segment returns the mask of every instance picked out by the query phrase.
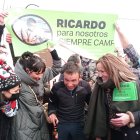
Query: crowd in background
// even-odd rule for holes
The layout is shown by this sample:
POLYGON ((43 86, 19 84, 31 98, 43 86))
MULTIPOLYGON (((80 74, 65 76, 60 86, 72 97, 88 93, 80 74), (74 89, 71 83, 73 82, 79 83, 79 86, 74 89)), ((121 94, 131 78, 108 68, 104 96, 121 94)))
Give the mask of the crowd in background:
MULTIPOLYGON (((120 26, 114 23, 114 28, 118 35, 125 55, 120 54, 116 48, 116 55, 108 53, 104 55, 97 60, 87 58, 76 53, 71 55, 63 66, 61 56, 58 55, 54 44, 46 45, 46 47, 52 58, 52 66, 48 67, 40 56, 34 53, 28 51, 24 52, 20 57, 15 57, 14 52, 11 35, 8 32, 5 39, 8 45, 0 44, 0 140, 80 140, 133 140, 140 140, 140 98, 139 94, 140 90, 139 88, 140 82, 140 57, 133 46, 121 31, 120 26), (122 90, 122 84, 132 86, 130 90, 135 94, 132 99, 127 100, 123 99, 119 96, 119 100, 114 100, 115 92, 122 94, 129 91, 126 89, 122 90), (7 63, 7 49, 10 49, 13 60, 13 69, 7 63), (58 81, 53 83, 52 88, 50 88, 50 81, 59 75, 58 81)), ((4 19, 9 14, 4 12, 0 14, 0 42, 1 42, 5 26, 4 19)), ((128 92, 126 96, 131 96, 128 92)))

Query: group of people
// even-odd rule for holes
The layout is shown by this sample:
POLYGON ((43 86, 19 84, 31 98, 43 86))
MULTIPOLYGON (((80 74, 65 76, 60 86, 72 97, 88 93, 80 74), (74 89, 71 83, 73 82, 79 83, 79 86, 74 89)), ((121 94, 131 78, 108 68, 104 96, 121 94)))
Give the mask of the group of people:
MULTIPOLYGON (((126 62, 122 56, 116 56, 113 54, 106 54, 97 60, 88 59, 74 53, 62 67, 61 65, 61 61, 55 49, 49 49, 53 59, 53 66, 50 68, 46 67, 44 61, 37 55, 30 52, 24 52, 19 58, 14 61, 14 70, 9 66, 7 64, 4 60, 0 59, 0 140, 53 140, 53 127, 57 128, 57 139, 60 140, 130 140, 140 140, 140 97, 139 93, 140 91, 139 87, 140 83, 139 62, 140 57, 134 48, 132 44, 129 43, 117 24, 115 24, 115 28, 119 36, 124 52, 131 61, 131 65, 126 62), (60 80, 54 84, 51 89, 45 87, 53 77, 54 77, 61 72, 60 80), (48 102, 47 117, 45 116, 43 104, 48 102), (130 96, 129 90, 132 92, 130 96), (85 107, 88 111, 85 112, 85 107), (86 108, 86 104, 89 108, 86 108)), ((4 24, 4 18, 7 14, 0 14, 0 36, 2 35, 4 24)), ((13 43, 7 36, 7 41, 11 47, 13 43)))

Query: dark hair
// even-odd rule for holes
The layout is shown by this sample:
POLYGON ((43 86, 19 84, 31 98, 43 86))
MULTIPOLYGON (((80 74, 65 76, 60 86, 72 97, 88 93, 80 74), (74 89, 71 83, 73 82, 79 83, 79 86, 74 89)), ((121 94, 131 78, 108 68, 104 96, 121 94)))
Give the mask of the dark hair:
POLYGON ((68 58, 67 62, 72 61, 75 63, 80 63, 81 59, 80 61, 80 56, 78 54, 74 54, 72 55, 68 58))
POLYGON ((64 65, 62 69, 63 73, 73 74, 74 73, 79 73, 80 76, 81 72, 81 71, 79 66, 75 63, 71 61, 70 61, 65 64, 64 65))
POLYGON ((36 23, 36 20, 32 18, 28 18, 27 21, 27 25, 30 26, 33 24, 31 23, 36 23))
POLYGON ((33 53, 26 51, 28 52, 24 52, 21 57, 19 61, 19 62, 23 67, 23 68, 26 72, 26 68, 27 68, 31 71, 36 72, 40 72, 40 71, 44 72, 46 67, 46 66, 42 59, 36 55, 33 54, 33 53))

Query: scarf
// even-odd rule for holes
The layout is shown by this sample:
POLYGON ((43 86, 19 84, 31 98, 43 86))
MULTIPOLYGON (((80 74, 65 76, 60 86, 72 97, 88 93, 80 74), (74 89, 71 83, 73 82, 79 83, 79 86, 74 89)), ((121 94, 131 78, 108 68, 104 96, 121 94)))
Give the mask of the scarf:
POLYGON ((108 116, 106 111, 105 100, 105 96, 104 89, 114 89, 115 85, 112 80, 108 80, 108 81, 104 83, 101 78, 98 77, 93 90, 91 96, 88 109, 88 115, 86 120, 85 129, 85 134, 87 138, 88 139, 92 140, 96 137, 105 137, 107 134, 109 126, 109 124, 107 124, 107 116, 108 116))
MULTIPOLYGON (((88 114, 85 126, 85 132, 87 139, 92 140, 93 140, 97 137, 101 137, 102 138, 107 136, 108 130, 110 126, 109 122, 108 124, 108 119, 110 119, 106 117, 111 114, 107 114, 105 103, 105 99, 107 96, 108 104, 108 105, 111 110, 108 111, 111 113, 112 116, 114 113, 120 113, 130 111, 132 112, 140 110, 140 95, 139 93, 138 96, 138 100, 134 101, 112 101, 110 95, 108 96, 106 91, 109 89, 113 91, 113 90, 115 87, 115 85, 113 81, 112 80, 108 80, 106 83, 102 82, 101 78, 97 78, 97 83, 96 81, 95 86, 91 95, 90 101, 88 109, 88 114), (110 102, 109 100, 110 97, 110 102)), ((139 88, 137 83, 137 87, 138 93, 140 92, 139 88)))

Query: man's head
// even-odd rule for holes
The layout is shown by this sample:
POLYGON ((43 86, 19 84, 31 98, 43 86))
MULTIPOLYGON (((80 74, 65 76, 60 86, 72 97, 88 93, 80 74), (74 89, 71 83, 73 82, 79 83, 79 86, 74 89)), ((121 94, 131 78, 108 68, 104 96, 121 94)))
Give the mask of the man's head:
POLYGON ((80 78, 80 67, 78 65, 73 62, 68 62, 64 65, 63 69, 64 75, 64 83, 68 90, 73 90, 78 86, 80 78))
POLYGON ((34 25, 35 23, 36 25, 36 20, 32 18, 28 18, 27 21, 27 26, 30 27, 34 25))
POLYGON ((71 61, 79 65, 80 67, 81 65, 81 60, 79 55, 77 54, 73 54, 68 58, 67 62, 70 62, 71 61))

